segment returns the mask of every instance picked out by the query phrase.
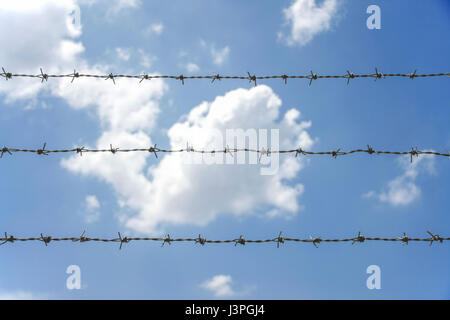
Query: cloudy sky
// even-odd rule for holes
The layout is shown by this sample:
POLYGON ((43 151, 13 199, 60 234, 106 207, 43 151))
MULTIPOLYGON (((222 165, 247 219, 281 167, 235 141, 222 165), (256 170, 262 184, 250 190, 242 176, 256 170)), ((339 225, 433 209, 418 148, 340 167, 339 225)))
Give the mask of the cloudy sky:
MULTIPOLYGON (((208 238, 274 238, 281 230, 286 237, 353 237, 359 231, 368 236, 427 236, 426 229, 445 236, 450 228, 448 159, 422 155, 411 164, 408 157, 359 154, 343 157, 301 156, 281 155, 276 175, 260 175, 260 165, 192 165, 179 155, 159 155, 158 160, 150 153, 63 155, 15 154, 1 158, 1 230, 18 237, 39 236, 40 232, 56 236, 78 236, 86 229, 86 236, 116 237, 118 230, 127 235, 144 236, 196 237, 199 233, 208 238)), ((290 1, 200 1, 167 3, 135 0, 18 0, 0 2, 0 66, 13 73, 64 73, 133 74, 236 75, 307 74, 312 70, 318 74, 373 73, 375 67, 386 73, 433 73, 450 71, 450 44, 442 38, 450 32, 450 7, 445 0, 423 2, 397 1, 300 0, 290 1), (366 7, 376 3, 381 9, 381 30, 368 30, 366 7)), ((314 151, 365 148, 367 144, 382 150, 409 150, 413 147, 444 152, 450 149, 448 78, 355 79, 348 86, 344 79, 317 80, 311 85, 301 79, 259 81, 257 87, 245 80, 186 80, 184 86, 179 81, 154 79, 140 83, 135 79, 116 79, 116 84, 102 79, 52 79, 43 83, 38 79, 0 79, 0 144, 10 147, 39 148, 46 142, 49 149, 83 146, 90 148, 147 148, 155 144, 160 148, 214 147, 213 133, 234 129, 278 129, 280 148, 301 148, 314 151)), ((447 244, 410 243, 321 244, 317 249, 311 244, 286 243, 277 249, 274 244, 236 246, 177 243, 164 247, 152 242, 131 242, 119 251, 117 244, 89 243, 29 243, 8 243, 1 247, 0 299, 76 298, 195 299, 230 298, 260 299, 347 298, 450 298, 450 258, 447 244), (366 288, 367 266, 378 265, 381 269, 381 290, 370 290, 366 288), (81 290, 66 289, 67 267, 75 264, 81 269, 81 290)))

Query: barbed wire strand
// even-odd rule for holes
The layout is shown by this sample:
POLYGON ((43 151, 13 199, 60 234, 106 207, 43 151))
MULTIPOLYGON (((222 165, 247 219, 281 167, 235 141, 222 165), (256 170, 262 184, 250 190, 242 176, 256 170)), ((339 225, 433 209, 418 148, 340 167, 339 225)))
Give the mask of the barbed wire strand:
POLYGON ((443 243, 445 241, 449 241, 450 237, 443 237, 428 231, 429 237, 423 238, 418 238, 408 237, 405 232, 401 237, 388 238, 384 237, 369 237, 363 236, 359 231, 356 237, 344 238, 323 238, 319 237, 297 238, 283 237, 281 231, 277 237, 257 240, 253 239, 245 239, 242 235, 238 238, 223 240, 214 240, 203 238, 200 234, 195 238, 171 238, 169 234, 164 237, 123 237, 119 231, 117 238, 91 238, 85 236, 85 231, 78 237, 59 237, 45 236, 41 233, 39 237, 18 238, 5 232, 4 237, 0 237, 0 246, 9 243, 35 241, 43 242, 47 247, 50 242, 62 242, 66 241, 77 242, 112 242, 119 243, 121 250, 123 245, 132 241, 146 241, 161 242, 161 247, 166 244, 170 245, 173 242, 192 242, 197 243, 203 246, 206 244, 217 244, 234 243, 235 246, 239 245, 244 245, 248 243, 276 243, 278 249, 282 243, 293 242, 311 243, 318 248, 321 242, 351 242, 353 246, 356 243, 362 243, 368 241, 400 242, 407 245, 410 242, 428 242, 430 246, 435 242, 443 243))
POLYGON ((367 149, 358 149, 347 151, 343 151, 339 148, 335 150, 314 152, 315 151, 306 151, 301 148, 280 150, 261 149, 241 148, 229 148, 228 146, 223 149, 209 150, 203 150, 195 149, 187 143, 186 148, 176 149, 169 149, 157 148, 157 144, 148 148, 141 148, 121 149, 110 144, 110 148, 106 149, 89 149, 84 147, 78 147, 70 149, 58 149, 50 150, 46 149, 46 143, 44 143, 42 148, 34 149, 25 149, 5 147, 0 149, 0 159, 6 153, 10 155, 16 152, 35 153, 38 155, 48 155, 51 153, 77 153, 81 156, 85 153, 109 153, 114 154, 118 153, 139 152, 149 152, 153 154, 158 158, 158 153, 177 153, 188 152, 206 154, 224 153, 232 155, 233 153, 244 152, 251 152, 260 154, 259 160, 263 155, 268 156, 273 153, 286 154, 304 155, 330 155, 334 158, 340 156, 358 153, 366 153, 370 155, 379 154, 402 155, 410 155, 410 161, 413 162, 413 157, 417 157, 422 154, 446 157, 450 157, 450 151, 443 153, 432 151, 422 151, 415 147, 408 151, 397 151, 375 150, 367 144, 367 149))
POLYGON ((2 71, 0 77, 4 77, 7 81, 16 78, 36 78, 41 79, 41 83, 46 82, 51 78, 71 78, 71 84, 75 79, 82 78, 98 78, 107 80, 111 80, 115 86, 117 78, 125 78, 138 79, 140 84, 143 80, 160 79, 172 79, 180 81, 184 85, 185 80, 202 79, 211 79, 211 84, 218 80, 236 79, 239 80, 247 80, 257 86, 257 80, 272 79, 281 79, 286 85, 288 79, 308 79, 310 86, 314 80, 323 79, 345 79, 348 85, 351 79, 364 78, 372 78, 376 81, 378 79, 394 77, 408 78, 413 79, 417 78, 450 76, 450 72, 444 73, 439 73, 417 74, 417 69, 411 73, 381 73, 375 67, 375 73, 363 74, 356 74, 347 70, 346 74, 336 75, 320 75, 312 71, 308 74, 302 75, 289 75, 285 74, 279 75, 271 75, 257 76, 248 72, 246 76, 232 75, 221 75, 217 74, 209 75, 196 75, 186 76, 182 74, 178 75, 160 75, 138 74, 134 75, 122 74, 92 74, 80 73, 75 70, 69 74, 46 74, 41 68, 39 74, 26 74, 7 72, 2 66, 2 71))

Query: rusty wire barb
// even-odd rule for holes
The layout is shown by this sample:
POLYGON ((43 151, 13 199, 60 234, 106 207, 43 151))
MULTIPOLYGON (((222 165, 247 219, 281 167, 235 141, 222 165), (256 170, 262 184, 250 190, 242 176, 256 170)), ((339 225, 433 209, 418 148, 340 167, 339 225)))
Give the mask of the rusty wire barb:
POLYGON ((9 243, 34 241, 43 242, 47 246, 52 242, 78 242, 82 243, 89 242, 112 242, 119 243, 119 250, 121 250, 124 244, 134 241, 145 241, 160 242, 162 247, 166 244, 171 245, 172 242, 191 242, 203 246, 206 244, 220 244, 231 243, 235 246, 240 245, 244 246, 249 243, 276 243, 276 247, 279 248, 281 244, 288 242, 293 242, 310 243, 319 249, 319 244, 327 242, 339 242, 364 243, 370 241, 399 242, 406 245, 410 242, 428 242, 430 246, 435 242, 442 244, 450 240, 450 237, 443 237, 437 234, 427 231, 430 237, 422 238, 416 238, 408 237, 405 232, 402 237, 394 237, 390 238, 382 237, 371 237, 363 236, 360 231, 356 236, 347 238, 323 238, 319 237, 299 238, 282 237, 280 232, 275 238, 257 239, 246 239, 242 234, 238 238, 223 240, 213 240, 204 238, 199 234, 197 238, 171 238, 169 234, 164 237, 124 237, 118 231, 118 238, 92 238, 85 236, 85 231, 78 237, 59 237, 45 236, 41 233, 39 237, 19 238, 9 235, 5 232, 3 237, 0 238, 0 246, 9 243))
POLYGON ((177 149, 169 149, 157 148, 156 144, 147 148, 137 148, 125 149, 114 147, 111 143, 109 149, 91 149, 83 147, 77 147, 70 149, 46 149, 46 142, 41 149, 25 149, 6 147, 0 148, 0 159, 6 154, 13 155, 11 154, 18 152, 35 153, 39 155, 48 155, 51 153, 75 153, 81 156, 85 153, 110 153, 114 155, 118 153, 139 152, 146 152, 154 154, 157 159, 159 153, 193 153, 208 154, 223 153, 231 156, 235 153, 241 152, 258 153, 260 162, 263 155, 269 157, 272 153, 284 154, 293 154, 297 157, 300 155, 329 155, 335 159, 340 156, 348 155, 358 153, 366 153, 370 155, 388 154, 393 155, 410 155, 410 160, 412 163, 414 157, 418 158, 421 154, 440 156, 450 158, 450 151, 443 153, 432 151, 422 151, 415 147, 408 151, 396 151, 374 150, 371 146, 367 145, 367 149, 356 149, 347 151, 343 151, 339 148, 335 150, 327 151, 308 151, 304 150, 300 147, 295 149, 273 150, 263 148, 259 149, 239 148, 230 148, 228 145, 223 149, 210 150, 196 149, 187 142, 185 148, 177 149))
POLYGON ((43 72, 42 67, 39 74, 24 74, 8 72, 2 67, 2 71, 0 77, 4 77, 7 80, 20 77, 25 78, 36 78, 41 79, 41 83, 47 81, 51 78, 71 78, 71 84, 75 79, 84 77, 89 78, 101 78, 107 80, 111 80, 115 86, 117 78, 124 78, 137 79, 139 84, 145 80, 158 79, 172 79, 180 81, 183 86, 186 80, 197 79, 210 79, 212 84, 217 80, 228 79, 243 80, 247 80, 257 86, 257 80, 274 79, 281 79, 287 85, 287 79, 304 79, 309 80, 309 86, 314 80, 323 79, 345 79, 348 85, 351 79, 362 78, 372 78, 375 80, 395 77, 399 77, 413 79, 417 78, 450 76, 450 72, 444 73, 439 73, 417 74, 417 69, 411 73, 382 73, 375 67, 375 73, 360 74, 356 74, 348 70, 344 73, 339 75, 320 75, 312 71, 308 74, 301 75, 289 75, 285 74, 277 75, 269 75, 257 76, 247 71, 247 75, 221 75, 217 74, 207 75, 194 75, 190 76, 178 75, 150 75, 146 73, 133 75, 121 74, 84 74, 75 71, 69 74, 48 74, 43 72))

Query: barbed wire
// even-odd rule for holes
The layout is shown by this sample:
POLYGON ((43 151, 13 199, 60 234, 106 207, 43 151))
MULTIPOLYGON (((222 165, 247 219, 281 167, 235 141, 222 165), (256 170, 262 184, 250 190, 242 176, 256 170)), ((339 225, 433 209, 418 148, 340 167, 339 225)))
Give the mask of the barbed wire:
POLYGON ((211 244, 217 244, 234 243, 235 246, 239 245, 244 245, 248 243, 268 243, 272 242, 277 243, 277 248, 286 242, 294 242, 311 243, 317 248, 321 242, 352 242, 352 245, 356 243, 362 243, 366 241, 375 241, 400 242, 407 245, 410 242, 429 242, 430 247, 435 242, 443 243, 445 241, 449 241, 450 237, 442 237, 427 230, 430 237, 424 238, 416 238, 408 237, 405 232, 401 237, 390 238, 380 237, 369 237, 363 236, 359 231, 356 237, 346 238, 323 238, 319 237, 297 238, 283 237, 280 231, 277 237, 258 240, 250 239, 245 239, 241 234, 239 238, 224 240, 212 240, 204 238, 199 234, 197 238, 172 238, 169 234, 164 237, 124 237, 118 231, 118 238, 90 238, 85 236, 85 230, 81 235, 77 237, 60 237, 44 236, 41 232, 39 237, 17 238, 5 232, 4 237, 0 237, 1 245, 8 243, 34 241, 38 241, 43 242, 47 247, 50 242, 72 241, 70 242, 111 242, 120 243, 119 249, 122 249, 123 244, 133 241, 145 241, 162 242, 161 246, 169 245, 173 242, 193 242, 200 245, 211 244))
POLYGON ((366 153, 370 155, 377 154, 406 155, 410 155, 410 160, 412 163, 414 155, 416 157, 422 154, 441 156, 450 158, 450 150, 445 153, 441 153, 433 151, 422 151, 417 149, 417 147, 413 148, 409 151, 395 151, 375 150, 367 144, 367 149, 358 149, 347 151, 343 151, 339 148, 335 150, 327 151, 322 151, 316 152, 303 150, 302 148, 281 150, 260 149, 242 148, 229 148, 228 146, 223 149, 209 150, 203 150, 195 149, 187 143, 186 148, 176 149, 167 149, 157 148, 157 144, 148 148, 143 148, 121 149, 110 144, 110 148, 106 149, 89 149, 84 147, 78 147, 70 149, 61 149, 47 150, 45 142, 42 148, 36 149, 24 149, 4 147, 0 149, 0 159, 5 154, 11 155, 15 152, 20 152, 35 153, 38 155, 48 155, 51 153, 77 153, 81 156, 85 153, 109 153, 114 154, 124 152, 124 153, 133 152, 149 152, 153 154, 158 158, 158 153, 177 153, 188 152, 204 154, 210 154, 223 153, 233 156, 233 153, 244 152, 251 152, 260 154, 259 161, 263 155, 268 156, 273 153, 284 154, 295 154, 296 158, 299 155, 331 155, 334 159, 335 157, 357 153, 366 153))
POLYGON ((69 74, 47 74, 40 68, 40 74, 24 74, 8 72, 2 67, 2 71, 0 76, 8 80, 19 77, 26 78, 37 78, 41 80, 41 83, 46 82, 51 78, 71 78, 71 84, 76 79, 84 77, 89 78, 98 78, 108 80, 112 80, 113 84, 116 84, 115 79, 122 78, 138 79, 140 84, 143 80, 160 79, 170 79, 179 80, 184 85, 184 80, 199 79, 210 79, 213 84, 216 80, 238 79, 247 80, 257 86, 257 80, 272 79, 282 79, 286 85, 288 79, 308 79, 310 86, 314 80, 323 79, 346 79, 348 85, 351 79, 364 78, 374 78, 374 80, 391 77, 398 77, 414 79, 414 78, 435 77, 450 76, 450 73, 439 73, 417 74, 417 69, 411 73, 381 73, 375 67, 375 73, 363 74, 356 74, 347 70, 346 74, 336 75, 320 75, 312 71, 308 74, 304 75, 289 75, 285 74, 279 75, 271 75, 257 76, 247 71, 247 75, 242 76, 232 75, 234 76, 217 74, 209 75, 198 75, 186 76, 182 74, 178 75, 150 75, 145 73, 136 75, 118 74, 108 73, 110 74, 90 74, 80 73, 75 70, 69 74))

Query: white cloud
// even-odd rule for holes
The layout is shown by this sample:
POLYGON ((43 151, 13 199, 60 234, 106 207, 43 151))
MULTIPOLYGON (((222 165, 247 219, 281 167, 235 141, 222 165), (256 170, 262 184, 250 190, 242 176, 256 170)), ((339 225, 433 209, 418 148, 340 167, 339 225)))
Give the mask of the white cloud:
MULTIPOLYGON (((90 107, 94 107, 100 120, 101 125, 105 130, 116 132, 124 131, 126 132, 143 130, 141 131, 150 132, 155 122, 159 109, 158 101, 166 90, 167 86, 159 78, 144 82, 139 85, 135 79, 115 79, 117 85, 114 85, 111 80, 106 81, 97 79, 84 78, 82 79, 76 79, 76 85, 71 84, 69 80, 57 82, 53 82, 52 91, 53 94, 64 99, 70 106, 76 109, 81 109, 90 107)), ((103 74, 107 74, 108 67, 98 65, 92 67, 85 65, 81 67, 85 73, 103 74)), ((107 147, 111 143, 118 143, 113 140, 107 143, 107 147)))
MULTIPOLYGON (((70 13, 79 10, 76 1, 68 0, 50 0, 36 1, 19 0, 15 1, 0 1, 0 30, 8 30, 8 32, 0 32, 0 43, 7 44, 9 50, 0 50, 0 60, 7 71, 15 73, 30 73, 39 74, 39 68, 43 68, 44 72, 48 73, 71 72, 77 63, 78 55, 85 51, 81 42, 76 42, 75 39, 81 35, 81 27, 77 27, 73 22, 70 13)), ((15 78, 9 81, 4 81, 0 87, 0 93, 6 94, 7 103, 18 99, 27 99, 34 98, 39 91, 48 89, 48 83, 42 83, 37 79, 15 78)))
MULTIPOLYGON (((145 182, 143 174, 139 180, 142 185, 136 187, 130 186, 128 191, 130 199, 125 202, 139 213, 135 216, 125 218, 125 225, 132 229, 144 233, 153 233, 159 231, 163 225, 172 224, 205 225, 220 215, 229 214, 236 216, 250 215, 255 210, 270 207, 280 216, 288 217, 297 213, 301 207, 298 203, 298 197, 303 193, 303 185, 299 184, 290 187, 285 181, 292 179, 303 167, 303 160, 290 157, 282 158, 279 173, 272 176, 261 176, 257 165, 188 165, 183 160, 183 155, 171 154, 162 158, 156 166, 150 167, 147 174, 153 179, 145 182)), ((249 90, 237 89, 217 98, 212 102, 205 102, 191 110, 185 121, 176 123, 169 129, 170 147, 175 148, 185 147, 187 141, 197 148, 219 148, 212 135, 217 129, 224 135, 226 128, 241 128, 245 130, 251 128, 280 128, 281 147, 303 146, 308 149, 313 143, 306 130, 310 126, 309 122, 296 122, 301 114, 296 110, 288 113, 293 119, 286 116, 279 123, 277 120, 282 102, 269 87, 262 85, 249 90)))
MULTIPOLYGON (((10 81, 4 81, 0 87, 0 92, 6 95, 7 101, 25 99, 29 106, 35 105, 36 97, 41 89, 54 96, 62 98, 67 104, 75 109, 92 109, 97 113, 103 133, 99 140, 100 145, 119 144, 125 147, 126 141, 131 140, 130 145, 149 145, 150 141, 148 134, 152 129, 159 110, 158 101, 167 89, 165 82, 157 78, 138 85, 136 79, 116 79, 117 84, 90 78, 75 79, 75 84, 71 84, 69 79, 51 79, 47 82, 41 83, 36 79, 27 79, 17 78, 10 81)), ((69 13, 78 8, 75 1, 65 0, 41 1, 39 7, 35 1, 29 1, 30 6, 26 6, 27 2, 23 0, 9 3, 0 2, 0 30, 11 30, 11 32, 0 32, 0 43, 9 43, 11 50, 0 50, 0 61, 6 63, 7 71, 28 73, 43 67, 45 73, 70 73, 76 65, 77 71, 96 74, 107 74, 109 67, 105 65, 97 65, 91 66, 79 56, 83 49, 82 43, 72 41, 82 33, 71 26, 69 13)), ((145 162, 146 154, 132 158, 129 162, 132 166, 131 179, 138 165, 145 162)), ((131 171, 123 160, 127 157, 121 159, 122 163, 117 168, 125 168, 116 174, 127 181, 125 173, 131 171)), ((102 166, 101 160, 111 161, 111 158, 82 157, 93 161, 92 166, 102 166)), ((101 170, 104 175, 116 171, 107 166, 105 170, 101 170)))
POLYGON ((146 68, 147 68, 151 67, 155 60, 157 60, 157 57, 146 53, 143 49, 138 49, 138 52, 140 56, 140 65, 146 68))
POLYGON ((153 23, 145 29, 144 30, 144 35, 149 36, 154 34, 157 35, 163 34, 162 33, 164 29, 164 25, 161 23, 153 23))
POLYGON ((86 208, 89 210, 97 210, 100 208, 100 204, 96 196, 94 195, 89 195, 85 197, 86 208))
POLYGON ((201 287, 210 291, 217 297, 227 297, 232 296, 236 294, 234 290, 232 289, 231 285, 232 281, 232 277, 229 275, 217 275, 212 278, 208 280, 201 284, 201 287))
MULTIPOLYGON (((157 165, 147 168, 147 159, 152 153, 92 154, 81 157, 72 156, 63 160, 61 165, 73 172, 96 177, 112 185, 117 193, 120 205, 137 213, 132 216, 122 216, 122 220, 129 229, 144 233, 160 233, 165 226, 174 224, 205 225, 215 219, 218 215, 229 214, 236 216, 251 214, 253 210, 268 206, 276 211, 278 216, 289 216, 297 213, 301 207, 298 203, 298 197, 303 193, 303 186, 299 184, 291 186, 284 182, 294 177, 303 166, 303 160, 290 157, 282 159, 280 172, 273 176, 261 176, 257 165, 191 165, 184 163, 180 155, 173 154, 160 157, 157 165)), ((187 140, 196 147, 215 147, 207 133, 214 129, 224 132, 226 128, 280 128, 280 145, 284 147, 301 146, 305 148, 311 147, 312 141, 306 130, 310 125, 309 121, 297 123, 301 113, 295 110, 289 111, 281 121, 277 121, 281 101, 269 87, 262 85, 249 90, 237 89, 217 98, 212 102, 205 102, 191 110, 186 120, 175 124, 168 131, 171 148, 184 147, 187 140)), ((108 120, 109 125, 97 142, 96 147, 103 148, 111 143, 124 148, 129 147, 147 148, 153 143, 139 122, 132 121, 130 125, 118 125, 108 120)), ((106 103, 112 99, 104 101, 91 94, 89 98, 99 102, 99 109, 114 109, 106 103)), ((126 97, 116 103, 125 109, 136 104, 126 97)), ((143 124, 148 123, 151 128, 152 119, 147 119, 143 124)), ((130 95, 129 91, 125 87, 123 95, 130 95)))
POLYGON ((336 16, 339 0, 324 0, 321 5, 317 5, 315 0, 295 0, 290 7, 283 10, 285 21, 291 28, 290 33, 287 37, 281 33, 278 34, 280 39, 285 40, 288 45, 304 45, 311 41, 317 34, 329 30, 332 21, 336 16))
POLYGON ((205 40, 201 39, 200 40, 200 46, 205 49, 209 50, 209 52, 212 58, 212 61, 215 65, 219 66, 223 64, 228 58, 230 51, 230 47, 226 46, 221 49, 217 49, 214 43, 210 44, 208 44, 205 40))
MULTIPOLYGON (((261 176, 257 165, 221 165, 188 165, 183 163, 177 154, 167 155, 159 159, 156 165, 148 167, 148 157, 153 157, 152 153, 121 153, 114 155, 103 153, 64 158, 61 162, 62 166, 75 173, 96 177, 112 186, 117 194, 119 205, 133 214, 121 216, 123 223, 132 230, 145 233, 159 233, 167 226, 181 224, 201 226, 205 225, 221 215, 243 216, 260 212, 268 208, 271 216, 287 217, 295 214, 302 208, 297 199, 303 192, 303 184, 289 182, 303 168, 304 160, 291 157, 282 158, 280 172, 273 176, 261 176)), ((1 87, 10 99, 28 96, 33 97, 43 88, 52 95, 61 98, 73 109, 91 109, 95 111, 100 121, 101 134, 93 147, 104 148, 112 144, 121 148, 134 147, 148 148, 153 142, 150 136, 159 112, 159 101, 168 88, 162 79, 154 79, 138 85, 136 79, 116 79, 117 84, 99 79, 84 78, 75 80, 75 85, 70 83, 70 79, 52 79, 43 84, 38 81, 24 85, 16 79, 4 83, 1 87)), ((296 109, 289 111, 279 120, 281 101, 269 87, 262 85, 249 90, 243 89, 233 90, 211 102, 204 102, 190 111, 186 118, 173 125, 168 132, 171 147, 185 146, 186 140, 198 147, 215 147, 207 138, 209 130, 219 130, 223 132, 228 128, 280 128, 280 147, 302 146, 309 149, 313 143, 306 130, 310 126, 309 122, 299 122, 300 114, 296 109)), ((0 43, 12 42, 14 50, 0 51, 0 61, 6 61, 14 72, 28 72, 32 69, 42 66, 46 72, 71 72, 74 65, 84 73, 106 74, 110 71, 108 65, 90 65, 79 57, 83 45, 72 40, 80 35, 69 28, 66 20, 68 14, 75 4, 71 1, 48 1, 48 6, 31 7, 20 13, 10 12, 0 19, 0 28, 10 29, 5 20, 22 32, 32 34, 27 43, 19 41, 20 37, 18 33, 0 33, 0 43), (44 21, 31 26, 23 21, 44 21)))
POLYGON ((99 210, 100 208, 100 203, 95 195, 87 195, 85 199, 85 210, 86 208, 85 219, 86 223, 92 223, 98 221, 100 214, 99 210))
POLYGON ((131 55, 131 50, 128 48, 122 48, 118 47, 115 49, 117 57, 121 60, 126 61, 128 61, 130 59, 131 55))
POLYGON ((132 8, 136 8, 140 6, 141 4, 141 0, 114 0, 112 1, 108 0, 108 3, 109 7, 106 13, 107 16, 118 14, 121 10, 132 8))
POLYGON ((213 58, 213 63, 217 65, 222 65, 226 59, 227 59, 230 52, 230 48, 227 46, 226 46, 223 48, 218 50, 214 47, 211 48, 211 54, 213 58))
POLYGON ((421 193, 420 187, 415 182, 417 177, 420 172, 425 172, 429 174, 435 174, 434 163, 434 157, 431 155, 421 155, 411 163, 409 156, 401 157, 399 158, 399 162, 404 171, 402 174, 389 181, 386 188, 382 191, 378 193, 372 190, 362 195, 365 198, 374 198, 394 206, 405 206, 410 204, 418 198, 420 197, 421 193))
POLYGON ((188 63, 185 67, 188 72, 196 72, 200 70, 200 68, 197 64, 193 63, 188 63))
POLYGON ((0 295, 0 300, 27 300, 40 299, 30 292, 20 291, 16 291, 14 292, 1 292, 0 295))

